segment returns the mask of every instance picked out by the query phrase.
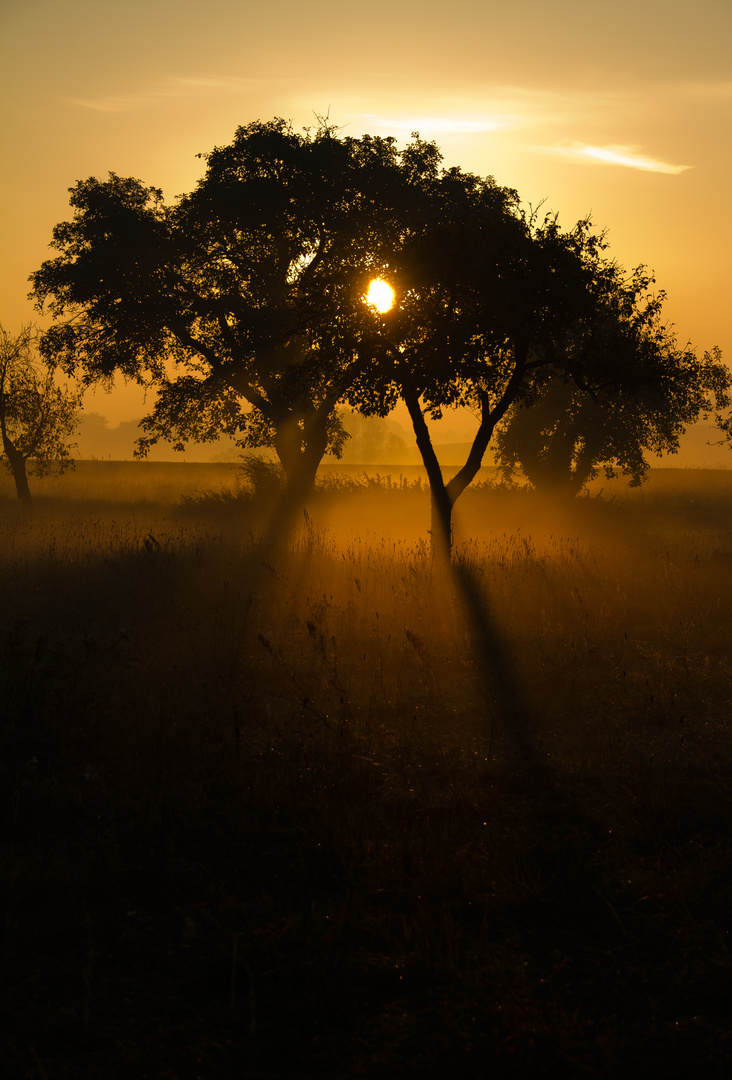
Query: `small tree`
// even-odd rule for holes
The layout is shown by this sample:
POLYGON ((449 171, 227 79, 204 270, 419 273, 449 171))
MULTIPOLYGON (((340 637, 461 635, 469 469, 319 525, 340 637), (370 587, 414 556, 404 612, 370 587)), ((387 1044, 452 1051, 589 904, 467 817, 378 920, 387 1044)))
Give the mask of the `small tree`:
MULTIPOLYGON (((613 475, 611 462, 616 456, 614 449, 615 437, 619 434, 611 416, 596 399, 569 381, 558 378, 546 384, 534 396, 515 403, 509 411, 506 423, 495 434, 495 457, 506 479, 510 481, 519 467, 535 490, 568 495, 577 495, 589 481, 597 476, 601 462, 605 461, 607 476, 613 475)), ((640 470, 640 462, 633 460, 634 482, 640 470)))
MULTIPOLYGON (((723 437, 717 445, 726 443, 732 450, 732 376, 726 382, 723 387, 718 389, 716 405, 714 412, 714 420, 723 437)), ((722 362, 722 355, 719 347, 715 346, 707 357, 712 361, 721 366, 722 362)))
POLYGON ((68 440, 76 426, 81 399, 81 392, 58 387, 55 383, 53 367, 40 361, 35 350, 36 336, 33 326, 24 326, 18 335, 12 337, 0 325, 0 429, 2 436, 2 456, 14 479, 18 498, 27 504, 31 499, 28 480, 29 462, 31 474, 40 476, 48 474, 54 465, 62 471, 74 465, 68 440))
POLYGON ((613 285, 591 321, 577 328, 566 346, 567 365, 562 373, 541 368, 527 394, 514 403, 496 434, 497 460, 508 478, 520 467, 535 489, 575 495, 603 470, 609 479, 620 473, 629 477, 631 486, 640 486, 650 467, 645 454, 670 454, 678 452, 680 438, 691 423, 726 406, 732 381, 717 347, 699 360, 691 347, 678 348, 674 333, 660 318, 664 294, 656 296, 646 292, 652 281, 641 268, 624 283, 620 267, 612 266, 613 285))

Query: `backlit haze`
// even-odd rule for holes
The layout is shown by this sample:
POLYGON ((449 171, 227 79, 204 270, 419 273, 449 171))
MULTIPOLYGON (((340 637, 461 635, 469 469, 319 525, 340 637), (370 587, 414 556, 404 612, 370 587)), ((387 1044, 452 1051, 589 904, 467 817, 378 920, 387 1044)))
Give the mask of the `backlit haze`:
MULTIPOLYGON (((509 5, 459 0, 449 5, 409 2, 347 6, 332 0, 253 5, 233 0, 135 0, 112 4, 98 0, 4 0, 1 31, 3 92, 1 198, 0 321, 10 333, 37 316, 27 298, 29 274, 53 254, 48 246, 54 224, 69 217, 68 189, 79 180, 115 172, 162 188, 167 202, 193 188, 205 165, 196 155, 231 141, 237 126, 282 115, 297 127, 316 126, 319 113, 351 135, 394 135, 403 144, 414 130, 439 143, 446 165, 459 165, 517 190, 524 202, 558 212, 565 228, 587 214, 609 233, 612 255, 628 268, 645 262, 669 295, 665 310, 683 344, 689 339, 700 352, 719 344, 728 363, 732 357, 732 228, 729 211, 732 141, 732 4, 729 0, 617 0, 612 6, 576 0, 515 0, 509 5)), ((86 405, 115 425, 146 412, 139 389, 121 386, 111 395, 90 395, 86 405)))

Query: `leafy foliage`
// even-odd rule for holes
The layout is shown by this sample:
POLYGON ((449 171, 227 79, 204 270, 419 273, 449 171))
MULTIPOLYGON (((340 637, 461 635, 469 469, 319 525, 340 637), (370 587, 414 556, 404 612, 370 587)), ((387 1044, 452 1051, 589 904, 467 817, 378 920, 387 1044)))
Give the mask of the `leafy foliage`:
POLYGON ((618 470, 628 476, 632 485, 640 485, 649 467, 646 454, 676 453, 685 427, 726 403, 732 383, 718 348, 698 359, 692 347, 680 348, 673 330, 661 319, 665 293, 652 292, 653 278, 642 265, 627 276, 620 265, 605 258, 605 237, 590 241, 581 222, 579 235, 583 262, 590 273, 584 304, 565 314, 546 344, 545 356, 549 362, 536 368, 523 393, 513 404, 496 440, 498 459, 508 477, 520 466, 535 488, 546 487, 576 493, 603 468, 609 478, 618 470))
POLYGON ((408 407, 433 493, 433 532, 449 549, 452 505, 477 473, 494 430, 503 424, 499 448, 508 475, 521 462, 537 487, 548 481, 576 492, 604 463, 610 476, 615 465, 639 484, 647 468, 644 452, 673 452, 686 426, 728 400, 731 378, 717 350, 699 361, 691 347, 679 348, 673 331, 662 322, 663 293, 653 293, 653 277, 642 265, 628 274, 608 254, 607 238, 586 218, 565 232, 555 216, 522 212, 514 192, 496 188, 492 182, 450 169, 435 182, 436 202, 445 217, 434 214, 402 248, 399 276, 407 287, 397 314, 383 316, 389 358, 383 369, 408 407), (455 406, 472 406, 480 417, 479 428, 465 465, 446 483, 434 451, 426 421, 455 406))
POLYGON ((105 183, 93 178, 77 184, 70 195, 75 218, 55 228, 52 242, 61 255, 45 263, 32 278, 37 304, 47 304, 59 322, 45 337, 44 348, 59 355, 67 371, 81 368, 87 381, 108 378, 115 372, 156 386, 160 396, 145 425, 141 454, 158 438, 206 440, 224 432, 237 438, 241 446, 274 445, 291 480, 303 466, 312 475, 327 447, 338 456, 346 438, 334 408, 362 361, 355 347, 366 317, 362 297, 370 277, 383 263, 411 206, 405 190, 425 171, 419 160, 435 152, 421 143, 411 147, 402 163, 393 138, 340 139, 324 120, 315 133, 295 133, 283 119, 239 128, 232 144, 205 155, 206 173, 194 191, 168 208, 159 190, 111 174, 105 183))
POLYGON ((3 461, 14 476, 18 497, 27 502, 30 498, 27 476, 29 461, 32 474, 47 475, 54 466, 64 470, 74 465, 68 440, 76 425, 82 393, 55 385, 54 367, 40 363, 35 351, 36 337, 33 326, 24 326, 16 336, 11 335, 0 325, 0 425, 3 461))

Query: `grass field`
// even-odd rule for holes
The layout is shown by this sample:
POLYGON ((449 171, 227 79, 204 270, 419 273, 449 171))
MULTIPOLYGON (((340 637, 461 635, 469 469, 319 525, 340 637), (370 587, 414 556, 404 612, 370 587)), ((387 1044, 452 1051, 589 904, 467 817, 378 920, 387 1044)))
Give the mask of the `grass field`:
POLYGON ((430 506, 417 469, 391 481, 332 482, 319 492, 287 550, 269 551, 261 538, 267 498, 236 497, 231 467, 92 462, 68 476, 34 484, 35 512, 23 515, 5 486, 0 491, 2 571, 0 781, 2 785, 2 1057, 11 1077, 84 1078, 501 1077, 729 1077, 732 1066, 732 471, 655 471, 640 492, 604 481, 587 497, 562 505, 484 484, 466 492, 456 511, 456 568, 433 567, 426 542, 430 506))

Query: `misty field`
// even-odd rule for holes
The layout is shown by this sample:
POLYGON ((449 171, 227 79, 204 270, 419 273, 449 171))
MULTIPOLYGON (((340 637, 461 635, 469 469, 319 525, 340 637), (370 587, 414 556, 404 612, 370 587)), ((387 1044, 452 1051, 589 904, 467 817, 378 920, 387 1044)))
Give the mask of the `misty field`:
POLYGON ((96 462, 37 485, 34 513, 22 514, 4 486, 0 491, 3 655, 1 728, 3 969, 1 1054, 17 1077, 220 1078, 572 1077, 727 1077, 732 1063, 732 471, 656 471, 640 491, 605 481, 574 502, 553 502, 494 484, 492 472, 457 504, 455 568, 433 566, 428 545, 429 498, 417 472, 392 479, 326 478, 288 546, 268 547, 264 525, 277 497, 265 484, 251 497, 228 466, 171 466, 96 462))

